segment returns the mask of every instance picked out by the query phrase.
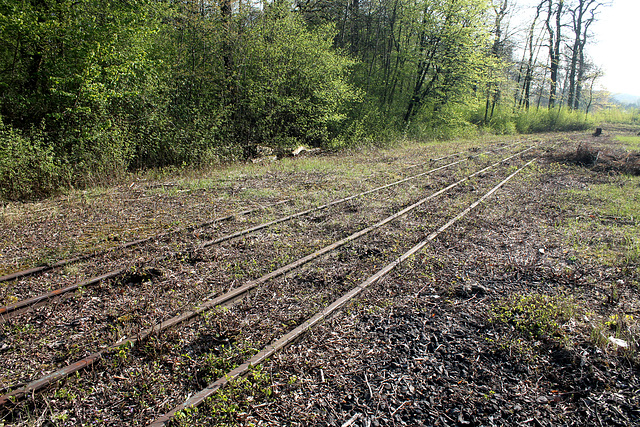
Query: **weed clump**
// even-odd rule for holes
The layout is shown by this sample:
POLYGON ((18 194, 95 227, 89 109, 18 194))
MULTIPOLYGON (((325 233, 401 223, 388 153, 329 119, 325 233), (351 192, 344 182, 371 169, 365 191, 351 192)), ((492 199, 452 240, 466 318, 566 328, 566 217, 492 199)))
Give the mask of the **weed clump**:
POLYGON ((594 325, 592 323, 591 341, 596 345, 604 349, 610 348, 619 351, 630 361, 640 367, 640 357, 637 350, 640 349, 640 324, 632 314, 620 313, 613 313, 609 317, 594 325))
POLYGON ((262 366, 251 367, 249 376, 231 380, 226 386, 215 391, 213 395, 206 399, 204 403, 200 408, 195 407, 183 409, 177 413, 175 419, 175 425, 181 426, 202 425, 251 425, 248 416, 248 411, 252 402, 259 401, 268 401, 273 399, 272 381, 270 375, 262 370, 262 366))
POLYGON ((575 310, 574 304, 569 300, 560 296, 551 296, 540 294, 517 295, 498 302, 491 307, 490 318, 491 323, 502 323, 511 325, 529 340, 551 337, 564 337, 562 325, 572 318, 575 310))

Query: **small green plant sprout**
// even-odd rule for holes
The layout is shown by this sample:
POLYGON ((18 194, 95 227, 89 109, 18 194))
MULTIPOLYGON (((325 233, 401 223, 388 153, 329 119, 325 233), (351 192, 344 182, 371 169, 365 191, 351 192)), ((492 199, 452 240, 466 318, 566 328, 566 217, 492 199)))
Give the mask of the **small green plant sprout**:
POLYGON ((118 365, 118 361, 123 362, 127 360, 132 348, 134 344, 130 341, 128 341, 119 346, 116 355, 117 356, 115 360, 114 361, 114 367, 118 365))
POLYGON ((499 322, 512 325, 528 339, 537 339, 564 336, 562 325, 572 318, 576 306, 569 300, 561 296, 551 296, 540 294, 531 295, 518 295, 498 302, 491 308, 490 321, 494 323, 499 322))
POLYGON ((65 410, 63 412, 55 414, 53 414, 51 418, 53 422, 54 421, 66 422, 68 420, 69 416, 68 412, 69 411, 65 410))
POLYGON ((68 388, 63 387, 58 389, 57 389, 54 394, 54 398, 61 399, 71 401, 75 400, 77 397, 77 395, 70 391, 68 388))
POLYGON ((491 398, 497 393, 493 390, 490 390, 489 392, 483 395, 484 399, 487 401, 491 400, 491 398))
POLYGON ((638 355, 637 350, 640 346, 640 328, 636 319, 631 314, 613 313, 606 319, 595 325, 592 324, 591 340, 597 345, 602 348, 609 348, 615 350, 621 351, 631 360, 638 362, 638 355))
POLYGON ((608 340, 619 347, 632 349, 637 348, 640 340, 640 329, 637 322, 632 314, 620 314, 612 314, 605 323, 609 330, 612 334, 608 340))
POLYGON ((190 421, 197 415, 198 411, 198 407, 188 407, 181 410, 177 411, 174 417, 174 420, 178 426, 185 426, 190 425, 190 421))
POLYGON ((624 327, 634 321, 633 315, 627 314, 621 315, 623 314, 612 314, 609 318, 605 323, 608 328, 614 332, 618 332, 626 328, 624 327))

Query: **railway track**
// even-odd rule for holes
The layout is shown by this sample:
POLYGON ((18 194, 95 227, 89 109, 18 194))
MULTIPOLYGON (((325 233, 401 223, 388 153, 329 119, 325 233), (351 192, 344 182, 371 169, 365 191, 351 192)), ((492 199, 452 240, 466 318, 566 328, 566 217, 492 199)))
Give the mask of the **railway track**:
MULTIPOLYGON (((224 242, 265 229, 269 227, 339 205, 346 203, 352 200, 382 191, 460 164, 470 159, 464 158, 459 160, 375 188, 288 215, 225 235, 202 243, 199 247, 204 248, 224 242)), ((262 207, 246 210, 181 229, 163 233, 142 239, 136 240, 119 245, 106 250, 98 251, 59 261, 52 264, 16 272, 0 277, 0 281, 7 281, 40 274, 58 268, 84 260, 138 246, 153 241, 164 239, 182 232, 201 228, 266 209, 268 207, 262 207)), ((24 310, 65 294, 96 285, 104 281, 122 276, 130 271, 131 265, 117 268, 55 290, 0 307, 0 322, 6 321, 16 312, 24 312, 24 310)), ((156 264, 165 260, 170 256, 183 255, 189 250, 178 253, 174 253, 146 261, 145 264, 156 264)), ((439 161, 462 154, 456 153, 451 155, 431 160, 420 165, 424 165, 432 161, 439 161)), ((284 200, 271 205, 276 206, 288 202, 284 200)))
MULTIPOLYGON (((232 289, 228 292, 217 291, 205 295, 199 294, 195 297, 204 302, 190 310, 184 310, 170 318, 166 318, 166 313, 159 313, 157 317, 166 319, 155 323, 152 327, 138 328, 136 334, 120 337, 111 344, 86 356, 66 365, 20 387, 12 387, 4 396, 0 397, 0 404, 9 416, 16 410, 14 406, 19 399, 31 395, 53 383, 63 380, 71 374, 100 362, 104 364, 103 360, 116 354, 145 346, 151 341, 155 342, 162 341, 171 329, 179 326, 182 330, 190 328, 189 324, 199 324, 210 322, 206 313, 221 307, 230 307, 248 292, 264 288, 264 292, 277 292, 281 284, 271 284, 277 280, 287 280, 287 275, 316 260, 330 256, 339 248, 358 248, 352 244, 357 239, 377 233, 380 234, 384 226, 425 206, 436 198, 450 191, 461 187, 477 178, 483 178, 492 168, 497 168, 533 149, 529 148, 492 164, 445 185, 440 189, 375 223, 321 248, 314 251, 302 258, 297 259, 232 289)), ((307 307, 299 313, 300 321, 307 325, 317 309, 317 304, 306 301, 307 307)), ((237 234, 224 241, 238 238, 292 219, 278 220, 262 223, 259 228, 252 227, 245 233, 237 234)), ((350 289, 351 283, 346 283, 330 292, 322 289, 324 299, 328 301, 337 294, 350 289)), ((318 209, 327 209, 335 204, 344 203, 372 192, 373 190, 323 205, 318 209)), ((451 166, 446 165, 388 185, 392 186, 438 171, 451 166)), ((206 250, 210 247, 222 243, 214 239, 200 244, 200 250, 206 250)), ((180 398, 174 397, 163 403, 160 407, 175 403, 180 398)), ((427 239, 432 239, 456 221, 455 217, 446 227, 427 239)), ((503 185, 505 181, 476 203, 479 203, 503 185)), ((303 211, 295 214, 294 218, 311 213, 303 211)), ((279 338, 275 329, 271 335, 271 339, 279 338)), ((465 159, 451 164, 461 164, 465 159)), ((359 285, 360 292, 365 288, 359 285)), ((162 410, 156 407, 155 412, 162 410)), ((332 261, 324 261, 330 265, 332 261)), ((257 354, 265 354, 264 351, 257 354)), ((385 237, 380 235, 376 238, 385 237)))
MULTIPOLYGON (((285 203, 290 202, 290 200, 283 200, 267 206, 260 206, 256 208, 247 209, 234 213, 202 222, 201 223, 160 233, 150 236, 133 240, 104 249, 96 249, 72 257, 59 260, 54 262, 33 267, 0 276, 0 282, 10 281, 29 276, 41 274, 45 272, 114 252, 120 251, 154 241, 165 239, 180 233, 192 231, 210 226, 217 223, 232 220, 237 217, 249 215, 256 212, 285 203)), ((428 163, 446 159, 464 154, 464 152, 459 152, 449 155, 434 159, 430 159, 426 162, 408 166, 407 169, 423 166, 428 163)), ((372 192, 379 190, 375 188, 372 192)))
MULTIPOLYGON (((245 216, 292 201, 290 200, 283 200, 272 204, 243 210, 227 215, 184 227, 133 240, 104 249, 96 249, 68 258, 22 270, 16 271, 0 276, 0 283, 14 280, 29 276, 41 274, 48 271, 61 268, 76 263, 100 256, 123 250, 145 244, 151 242, 169 238, 183 232, 191 232, 199 229, 208 227, 214 224, 232 220, 241 216, 245 216)), ((355 195, 346 199, 349 200, 372 193, 424 176, 424 174, 417 174, 401 180, 369 190, 360 194, 355 195)), ((406 170, 424 166, 428 164, 458 156, 462 156, 466 153, 463 151, 444 156, 431 159, 424 162, 407 166, 406 170)), ((505 148, 518 144, 513 142, 512 144, 499 146, 505 148)), ((343 202, 339 201, 335 201, 328 204, 329 206, 343 202)), ((494 149, 493 145, 486 148, 494 149)))
POLYGON ((268 206, 261 206, 257 208, 248 209, 232 214, 217 218, 194 225, 178 229, 131 241, 105 249, 91 251, 91 252, 60 260, 50 264, 46 264, 0 276, 0 282, 15 280, 24 277, 41 274, 48 271, 64 267, 69 265, 114 252, 123 250, 144 244, 149 242, 168 238, 179 233, 193 231, 200 228, 204 228, 220 222, 229 221, 240 216, 249 215, 256 212, 285 203, 289 202, 289 200, 283 200, 268 206))
POLYGON ((218 390, 234 380, 249 373, 251 367, 259 365, 277 352, 301 337, 306 332, 354 299, 368 288, 379 281, 395 268, 420 251, 431 241, 469 213, 474 208, 487 199, 520 172, 536 160, 531 160, 523 166, 503 180, 457 215, 410 249, 359 284, 344 294, 297 327, 279 338, 275 342, 264 347, 256 354, 220 378, 211 383, 205 388, 196 393, 164 415, 151 422, 148 427, 158 427, 166 425, 171 422, 178 412, 190 408, 197 407, 218 390))

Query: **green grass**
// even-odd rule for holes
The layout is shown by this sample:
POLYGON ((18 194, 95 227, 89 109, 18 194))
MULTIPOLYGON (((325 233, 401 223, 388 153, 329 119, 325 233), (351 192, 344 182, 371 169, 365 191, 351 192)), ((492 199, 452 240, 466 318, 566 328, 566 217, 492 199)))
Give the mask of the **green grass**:
POLYGON ((570 198, 581 206, 581 214, 569 220, 562 225, 574 248, 581 256, 590 257, 596 257, 605 264, 616 265, 621 263, 629 265, 637 264, 640 259, 640 177, 625 176, 613 182, 606 184, 593 184, 587 189, 570 192, 570 198))
POLYGON ((627 149, 633 151, 640 151, 640 136, 617 136, 616 139, 624 144, 627 149))
POLYGON ((596 112, 593 116, 596 121, 608 123, 624 123, 626 124, 631 123, 635 124, 640 122, 640 109, 636 108, 608 108, 596 112))

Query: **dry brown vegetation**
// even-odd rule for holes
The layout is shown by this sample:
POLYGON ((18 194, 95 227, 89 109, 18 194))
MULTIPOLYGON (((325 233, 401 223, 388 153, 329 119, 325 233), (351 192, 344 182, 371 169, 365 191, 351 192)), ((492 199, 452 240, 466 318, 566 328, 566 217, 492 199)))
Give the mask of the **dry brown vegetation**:
MULTIPOLYGON (((196 411, 181 412, 177 424, 386 426, 390 425, 632 425, 640 423, 639 331, 640 249, 640 180, 637 174, 637 152, 625 152, 609 131, 599 138, 585 134, 556 134, 515 141, 474 141, 323 154, 198 173, 136 177, 124 186, 74 193, 37 203, 4 205, 0 217, 0 274, 206 221, 253 207, 265 206, 263 210, 125 250, 115 251, 36 276, 0 283, 2 303, 7 305, 115 268, 128 268, 127 274, 34 308, 0 324, 0 386, 2 394, 200 303, 207 295, 218 295, 362 229, 456 180, 529 146, 537 146, 524 157, 539 160, 415 256, 338 313, 241 380, 222 389, 196 411), (424 177, 206 248, 199 243, 415 174, 460 158, 427 161, 460 151, 469 160, 424 177)), ((270 281, 228 307, 211 310, 192 321, 106 355, 92 367, 0 409, 5 425, 146 425, 355 286, 457 214, 525 162, 518 157, 468 181, 400 219, 286 275, 270 281)))

